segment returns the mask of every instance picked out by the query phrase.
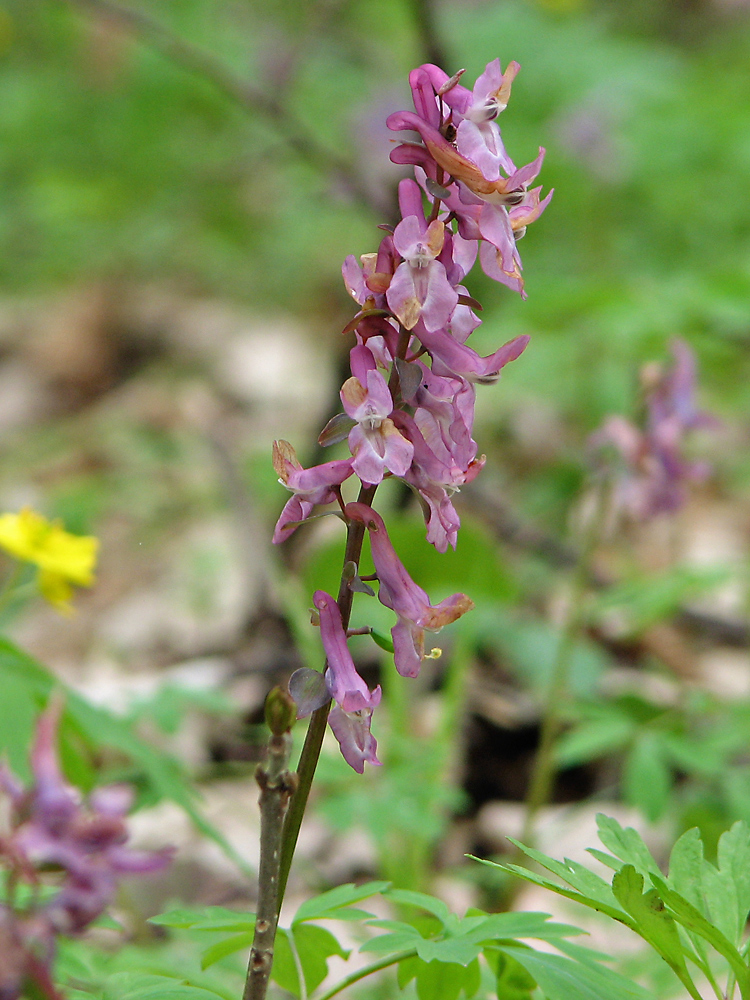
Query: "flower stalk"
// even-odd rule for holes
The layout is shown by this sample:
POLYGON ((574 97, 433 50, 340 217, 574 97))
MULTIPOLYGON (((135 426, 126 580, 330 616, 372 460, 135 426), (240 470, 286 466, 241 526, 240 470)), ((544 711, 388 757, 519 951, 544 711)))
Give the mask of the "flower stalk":
POLYGON ((296 711, 289 695, 280 688, 276 688, 269 694, 266 704, 266 719, 272 733, 269 741, 266 762, 258 767, 255 776, 261 791, 259 800, 261 823, 258 900, 254 936, 242 1000, 261 1000, 265 997, 273 961, 276 932, 280 907, 279 882, 279 867, 284 819, 290 799, 296 785, 296 776, 288 770, 291 747, 291 727, 295 720, 296 711))

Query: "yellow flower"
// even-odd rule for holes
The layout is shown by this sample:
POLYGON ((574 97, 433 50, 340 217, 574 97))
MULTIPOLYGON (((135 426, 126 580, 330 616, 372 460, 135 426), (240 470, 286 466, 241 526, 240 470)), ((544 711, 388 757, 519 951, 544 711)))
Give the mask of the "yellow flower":
POLYGON ((91 586, 95 580, 93 572, 97 557, 98 539, 91 536, 77 536, 66 532, 59 521, 51 522, 28 507, 16 514, 8 513, 0 515, 0 547, 16 558, 36 565, 39 569, 37 584, 42 595, 63 613, 70 613, 71 585, 91 586))

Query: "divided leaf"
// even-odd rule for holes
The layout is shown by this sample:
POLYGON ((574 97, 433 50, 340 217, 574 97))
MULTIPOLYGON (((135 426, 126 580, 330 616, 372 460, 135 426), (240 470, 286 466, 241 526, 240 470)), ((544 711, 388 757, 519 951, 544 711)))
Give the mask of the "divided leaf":
POLYGON ((354 920, 373 915, 367 912, 359 909, 353 909, 351 905, 374 895, 385 892, 391 884, 385 881, 374 881, 362 885, 346 884, 332 889, 304 902, 298 909, 292 922, 293 927, 305 921, 324 919, 354 920))
POLYGON ((649 850, 636 830, 630 827, 626 828, 621 827, 617 820, 600 813, 596 816, 599 837, 603 845, 624 862, 631 865, 643 874, 653 873, 660 875, 660 870, 649 850))

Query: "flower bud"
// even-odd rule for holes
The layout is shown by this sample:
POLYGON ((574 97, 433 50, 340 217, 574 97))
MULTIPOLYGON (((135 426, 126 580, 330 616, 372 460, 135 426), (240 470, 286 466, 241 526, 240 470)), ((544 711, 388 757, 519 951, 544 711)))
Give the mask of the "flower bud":
POLYGON ((265 721, 274 736, 280 736, 290 731, 297 718, 297 707, 291 695, 280 686, 276 686, 269 692, 265 704, 265 721))

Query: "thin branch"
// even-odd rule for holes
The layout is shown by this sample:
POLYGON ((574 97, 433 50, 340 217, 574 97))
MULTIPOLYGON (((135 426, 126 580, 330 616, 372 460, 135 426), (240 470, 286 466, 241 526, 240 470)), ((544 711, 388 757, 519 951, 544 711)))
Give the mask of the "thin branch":
POLYGON ((256 777, 261 790, 260 799, 261 829, 259 870, 258 875, 259 893, 254 937, 243 996, 243 1000, 261 1000, 265 997, 273 961, 275 940, 279 909, 279 863, 284 819, 295 782, 287 768, 291 749, 291 735, 286 732, 272 735, 269 741, 267 763, 257 769, 256 777))
POLYGON ((351 163, 318 141, 317 136, 311 131, 273 96, 234 74, 231 69, 209 52, 195 45, 144 13, 122 5, 114 0, 63 0, 73 7, 86 8, 107 18, 182 68, 210 82, 227 97, 246 111, 258 114, 267 119, 296 154, 317 169, 340 182, 359 203, 379 216, 388 213, 366 186, 351 163))

